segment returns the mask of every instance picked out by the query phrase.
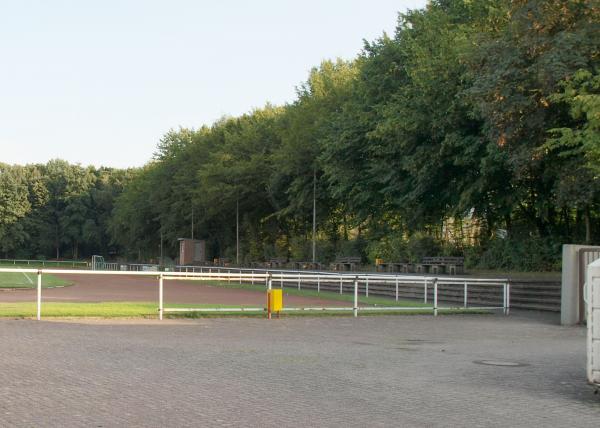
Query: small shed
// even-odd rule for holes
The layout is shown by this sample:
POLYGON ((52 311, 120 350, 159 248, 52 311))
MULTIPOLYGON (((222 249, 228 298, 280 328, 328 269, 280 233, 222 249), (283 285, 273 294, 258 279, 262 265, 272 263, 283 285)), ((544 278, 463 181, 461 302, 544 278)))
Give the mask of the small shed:
POLYGON ((179 238, 179 265, 191 265, 206 262, 206 241, 186 238, 179 238))

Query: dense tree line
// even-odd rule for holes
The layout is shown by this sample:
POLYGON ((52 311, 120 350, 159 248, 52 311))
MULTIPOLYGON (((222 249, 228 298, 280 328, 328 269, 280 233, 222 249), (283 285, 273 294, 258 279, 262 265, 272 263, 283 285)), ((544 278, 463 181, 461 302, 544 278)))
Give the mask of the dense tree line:
POLYGON ((0 164, 0 253, 4 257, 27 258, 83 258, 98 253, 107 254, 117 252, 117 247, 110 242, 109 225, 116 197, 121 193, 124 185, 133 172, 103 168, 83 167, 58 160, 53 160, 44 165, 11 166, 0 164))
POLYGON ((377 257, 400 260, 438 254, 466 254, 469 263, 485 267, 555 269, 561 242, 600 243, 600 7, 597 0, 435 0, 425 8, 400 15, 395 33, 367 43, 354 61, 326 61, 313 69, 293 103, 280 107, 268 105, 240 117, 224 119, 196 130, 182 129, 169 131, 159 143, 154 160, 135 173, 64 166, 73 184, 52 185, 57 162, 45 166, 1 167, 0 198, 16 202, 0 207, 0 237, 5 253, 27 248, 30 253, 50 254, 51 249, 74 256, 116 249, 123 258, 155 258, 162 238, 167 255, 176 256, 176 238, 194 236, 207 239, 210 256, 236 259, 236 218, 239 214, 241 263, 278 257, 309 261, 314 195, 317 209, 317 258, 323 262, 338 255, 360 255, 371 261, 377 257), (105 203, 96 205, 91 192, 106 193, 105 203))

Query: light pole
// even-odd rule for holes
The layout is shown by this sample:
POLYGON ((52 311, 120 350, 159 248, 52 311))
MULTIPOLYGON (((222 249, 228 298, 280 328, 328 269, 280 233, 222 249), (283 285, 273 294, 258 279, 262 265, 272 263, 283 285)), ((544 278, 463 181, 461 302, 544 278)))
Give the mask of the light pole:
POLYGON ((316 164, 313 170, 313 220, 312 241, 312 264, 316 263, 316 164))
POLYGON ((236 265, 240 266, 239 265, 239 197, 236 197, 236 265))

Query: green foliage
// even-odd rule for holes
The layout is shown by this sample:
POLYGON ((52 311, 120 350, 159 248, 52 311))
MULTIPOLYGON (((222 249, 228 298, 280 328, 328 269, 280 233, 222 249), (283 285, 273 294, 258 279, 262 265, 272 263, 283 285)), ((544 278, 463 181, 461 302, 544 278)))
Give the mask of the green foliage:
POLYGON ((407 254, 410 262, 420 262, 425 257, 441 256, 442 249, 440 243, 432 236, 421 233, 414 233, 409 239, 407 245, 407 254))
POLYGON ((193 236, 207 239, 209 257, 236 258, 236 230, 239 223, 240 262, 247 263, 276 257, 310 261, 314 200, 315 204, 318 261, 326 262, 338 256, 361 256, 366 260, 417 261, 425 256, 465 254, 472 265, 554 269, 558 242, 600 242, 600 8, 596 0, 433 0, 425 7, 399 15, 396 32, 366 43, 355 60, 323 61, 298 88, 296 101, 281 107, 269 105, 235 118, 225 118, 199 129, 169 130, 158 144, 154 160, 138 171, 124 171, 84 168, 59 161, 24 167, 0 166, 0 248, 5 254, 80 255, 114 250, 127 259, 155 259, 162 240, 167 257, 177 256, 177 238, 193 236), (449 221, 458 232, 446 235, 441 226, 449 221), (500 228, 509 240, 493 240, 500 228))
POLYGON ((567 127, 550 129, 549 132, 552 136, 542 148, 548 151, 558 151, 561 157, 576 157, 583 156, 586 161, 586 167, 594 174, 600 174, 600 74, 594 74, 590 71, 580 69, 572 78, 561 83, 561 92, 554 94, 550 99, 555 102, 567 104, 573 123, 571 127, 567 127))
POLYGON ((366 249, 367 257, 370 263, 375 263, 375 260, 379 258, 387 262, 405 262, 409 259, 407 242, 402 235, 395 234, 391 234, 387 235, 378 240, 373 240, 369 242, 366 249))
POLYGON ((497 239, 491 240, 484 248, 473 248, 467 251, 465 263, 468 268, 490 269, 497 270, 508 270, 524 272, 531 271, 555 271, 560 270, 561 262, 561 244, 549 238, 539 238, 531 237, 522 239, 497 239))
POLYGON ((97 253, 107 254, 111 250, 108 222, 112 214, 114 199, 122 190, 128 180, 129 172, 104 168, 96 169, 91 167, 85 168, 58 160, 53 160, 44 165, 11 166, 0 166, 0 249, 4 256, 23 258, 69 257, 75 259, 97 253))

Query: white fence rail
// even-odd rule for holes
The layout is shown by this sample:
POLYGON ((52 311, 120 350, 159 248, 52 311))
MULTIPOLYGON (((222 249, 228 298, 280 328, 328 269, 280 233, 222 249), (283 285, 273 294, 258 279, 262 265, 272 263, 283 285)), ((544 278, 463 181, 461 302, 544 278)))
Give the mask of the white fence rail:
POLYGON ((397 302, 402 299, 422 299, 424 303, 434 299, 434 293, 443 301, 454 302, 460 300, 464 308, 469 307, 473 309, 505 308, 509 312, 510 302, 510 283, 508 279, 502 278, 486 278, 435 276, 425 276, 400 274, 364 273, 348 273, 344 274, 337 272, 280 270, 193 266, 176 266, 175 270, 182 273, 226 273, 232 275, 226 279, 230 282, 235 280, 235 275, 241 273, 249 274, 257 279, 259 275, 271 274, 273 279, 273 285, 281 288, 288 287, 296 287, 299 291, 303 288, 313 289, 319 292, 323 289, 343 293, 346 281, 351 281, 354 277, 358 278, 358 288, 368 298, 371 289, 373 294, 384 296, 393 296, 397 302), (469 305, 470 298, 480 302, 495 302, 497 295, 501 295, 503 301, 502 306, 490 304, 486 304, 482 306, 469 305), (440 296, 434 289, 434 280, 443 290, 440 296))
POLYGON ((59 267, 85 268, 89 268, 89 263, 85 261, 66 260, 62 261, 58 260, 39 260, 17 259, 0 259, 0 267, 8 265, 19 266, 35 266, 50 267, 54 266, 59 267))
MULTIPOLYGON (((41 319, 42 287, 42 274, 79 275, 114 275, 155 277, 158 281, 159 294, 158 309, 159 319, 162 320, 164 312, 222 312, 251 311, 252 308, 164 308, 164 280, 181 280, 233 282, 251 284, 262 284, 266 288, 293 286, 300 290, 304 287, 316 289, 318 293, 326 287, 331 290, 334 286, 341 293, 349 290, 354 294, 353 307, 284 308, 284 311, 353 311, 355 316, 361 311, 431 310, 436 317, 439 310, 439 291, 441 287, 460 286, 463 294, 462 308, 487 310, 500 309, 508 316, 510 308, 510 283, 504 279, 465 278, 418 276, 351 274, 327 273, 319 272, 263 271, 223 268, 198 268, 168 272, 132 271, 48 269, 0 268, 0 272, 12 273, 16 272, 37 274, 37 320, 41 319), (359 294, 361 290, 367 298, 369 294, 369 286, 387 287, 395 292, 395 300, 399 302, 400 288, 404 286, 413 286, 417 283, 422 291, 421 297, 426 305, 431 298, 431 304, 427 306, 412 307, 392 306, 359 306, 359 294), (481 306, 469 305, 469 287, 474 285, 489 287, 501 287, 502 304, 481 306)), ((456 309, 452 306, 446 306, 440 309, 456 309)), ((253 308, 257 311, 265 308, 253 308)))

